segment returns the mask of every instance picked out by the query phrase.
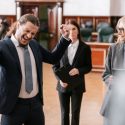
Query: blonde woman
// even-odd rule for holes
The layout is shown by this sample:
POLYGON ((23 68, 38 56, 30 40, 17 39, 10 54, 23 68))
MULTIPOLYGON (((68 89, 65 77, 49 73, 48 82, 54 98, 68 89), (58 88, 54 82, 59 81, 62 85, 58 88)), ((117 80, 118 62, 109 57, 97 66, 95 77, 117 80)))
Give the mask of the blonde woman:
POLYGON ((103 77, 103 80, 107 86, 108 90, 102 107, 101 113, 103 114, 104 118, 104 125, 124 125, 125 123, 125 118, 124 120, 125 112, 125 92, 124 93, 125 85, 125 16, 119 19, 116 27, 118 34, 117 42, 113 44, 109 47, 109 52, 108 50, 107 58, 105 64, 105 70, 102 77, 103 77))

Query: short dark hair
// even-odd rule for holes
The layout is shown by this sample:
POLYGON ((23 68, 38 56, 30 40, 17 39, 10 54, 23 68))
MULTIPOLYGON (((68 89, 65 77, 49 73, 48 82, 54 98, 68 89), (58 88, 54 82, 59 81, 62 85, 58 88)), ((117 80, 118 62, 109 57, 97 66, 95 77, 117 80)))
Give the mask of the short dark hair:
POLYGON ((39 19, 35 16, 32 14, 26 14, 22 16, 21 16, 19 20, 18 20, 21 25, 26 23, 29 22, 30 22, 35 25, 39 27, 40 25, 39 19))

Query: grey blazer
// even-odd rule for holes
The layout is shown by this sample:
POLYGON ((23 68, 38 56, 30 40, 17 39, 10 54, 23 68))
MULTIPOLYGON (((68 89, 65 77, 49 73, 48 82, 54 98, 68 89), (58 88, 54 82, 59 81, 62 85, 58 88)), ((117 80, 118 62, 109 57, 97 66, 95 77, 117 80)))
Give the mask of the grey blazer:
POLYGON ((113 85, 114 81, 110 81, 109 81, 109 77, 112 75, 114 75, 114 71, 117 70, 121 69, 125 69, 125 66, 123 65, 124 63, 123 64, 124 60, 124 43, 122 42, 120 43, 115 43, 110 46, 108 52, 105 64, 105 68, 104 72, 102 76, 103 80, 108 87, 107 91, 104 98, 103 103, 101 107, 100 114, 106 117, 107 117, 107 114, 109 114, 110 101, 112 97, 111 94, 112 96, 111 92, 112 94, 112 89, 111 84, 113 87, 113 85), (110 83, 111 82, 112 82, 112 84, 110 83))

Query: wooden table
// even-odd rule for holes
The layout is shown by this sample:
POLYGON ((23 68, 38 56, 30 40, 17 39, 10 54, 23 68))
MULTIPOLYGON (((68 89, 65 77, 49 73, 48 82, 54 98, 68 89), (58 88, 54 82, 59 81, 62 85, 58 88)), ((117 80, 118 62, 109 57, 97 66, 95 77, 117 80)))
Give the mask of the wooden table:
POLYGON ((92 53, 92 67, 93 65, 92 71, 101 72, 103 72, 105 67, 105 61, 107 54, 108 49, 111 44, 112 43, 106 43, 92 42, 87 42, 88 45, 90 45, 92 53))

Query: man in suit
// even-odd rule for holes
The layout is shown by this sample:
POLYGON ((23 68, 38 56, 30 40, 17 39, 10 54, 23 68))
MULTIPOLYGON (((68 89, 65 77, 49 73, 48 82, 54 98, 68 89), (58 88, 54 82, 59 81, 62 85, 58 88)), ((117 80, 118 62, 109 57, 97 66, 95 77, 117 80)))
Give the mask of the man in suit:
MULTIPOLYGON (((43 83, 42 74, 43 76, 42 67, 42 62, 53 64, 57 62, 59 60, 70 43, 71 40, 68 38, 68 34, 69 34, 67 25, 63 24, 60 29, 62 36, 59 42, 53 52, 51 53, 43 48, 38 43, 34 38, 39 29, 40 24, 38 18, 31 14, 26 14, 21 17, 17 23, 17 25, 15 33, 9 38, 4 39, 0 44, 0 63, 1 67, 0 74, 0 112, 2 115, 1 121, 1 125, 23 125, 21 124, 28 125, 44 125, 43 100, 43 83), (26 76, 27 78, 25 63, 24 52, 25 48, 27 48, 31 59, 30 76, 28 76, 32 78, 32 85, 31 90, 29 93, 25 87, 26 86, 28 82, 25 81, 26 76), (32 71, 31 69, 32 66, 32 71)), ((28 64, 27 67, 29 66, 28 64)))
POLYGON ((77 23, 73 20, 72 19, 69 23, 70 30, 69 31, 69 37, 72 41, 72 42, 68 47, 60 62, 59 62, 53 67, 54 71, 63 66, 66 67, 69 73, 68 77, 71 79, 68 81, 64 81, 57 76, 58 81, 57 88, 60 102, 61 110, 61 125, 74 125, 79 125, 80 112, 83 93, 84 92, 86 91, 85 86, 85 74, 89 73, 91 71, 92 67, 91 54, 91 50, 89 46, 81 40, 80 29, 77 23), (70 123, 70 108, 71 110, 71 124, 70 123), (71 104, 71 108, 70 107, 71 104))

